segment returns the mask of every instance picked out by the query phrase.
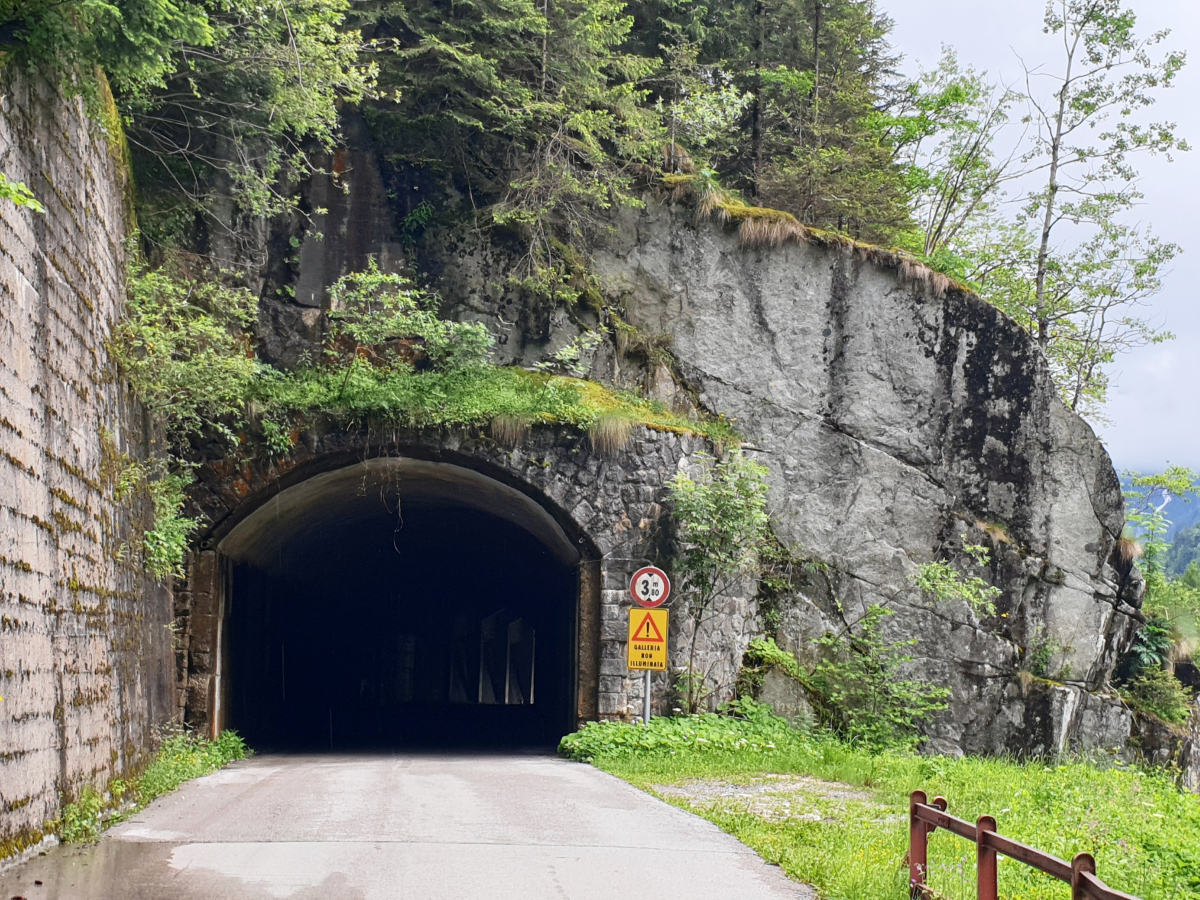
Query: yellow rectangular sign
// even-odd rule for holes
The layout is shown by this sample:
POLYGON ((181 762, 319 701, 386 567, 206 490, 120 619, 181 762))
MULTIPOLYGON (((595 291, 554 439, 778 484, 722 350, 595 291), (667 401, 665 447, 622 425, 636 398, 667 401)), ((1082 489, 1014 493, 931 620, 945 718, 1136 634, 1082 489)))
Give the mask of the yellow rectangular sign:
POLYGON ((632 669, 667 670, 667 660, 668 611, 664 609, 635 608, 630 609, 629 636, 627 647, 627 668, 632 669))

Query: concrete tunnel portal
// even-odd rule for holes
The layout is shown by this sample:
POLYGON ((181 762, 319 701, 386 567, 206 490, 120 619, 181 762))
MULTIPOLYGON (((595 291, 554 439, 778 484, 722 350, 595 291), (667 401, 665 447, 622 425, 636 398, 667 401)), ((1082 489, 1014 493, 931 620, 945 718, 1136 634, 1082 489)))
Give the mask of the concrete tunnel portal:
POLYGON ((224 587, 216 722, 238 730, 252 747, 265 750, 341 750, 406 746, 469 747, 551 746, 575 726, 579 704, 580 611, 585 607, 579 537, 573 541, 546 508, 520 490, 468 468, 441 462, 388 456, 317 474, 268 498, 220 540, 224 587))

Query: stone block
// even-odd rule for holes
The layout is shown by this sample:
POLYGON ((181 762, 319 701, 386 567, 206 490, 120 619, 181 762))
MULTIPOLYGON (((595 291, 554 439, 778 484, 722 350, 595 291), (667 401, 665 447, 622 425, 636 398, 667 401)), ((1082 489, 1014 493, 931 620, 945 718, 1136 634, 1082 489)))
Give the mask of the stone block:
POLYGON ((625 677, 621 676, 601 675, 599 681, 599 689, 602 696, 605 693, 615 693, 624 692, 626 688, 626 681, 625 677))

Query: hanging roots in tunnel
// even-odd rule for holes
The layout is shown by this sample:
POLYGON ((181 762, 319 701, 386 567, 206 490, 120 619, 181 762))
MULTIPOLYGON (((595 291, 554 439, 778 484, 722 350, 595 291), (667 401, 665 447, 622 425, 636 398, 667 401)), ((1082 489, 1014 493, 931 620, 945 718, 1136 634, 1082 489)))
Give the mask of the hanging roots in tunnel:
POLYGON ((511 414, 499 414, 492 418, 490 425, 490 434, 497 443, 508 448, 515 448, 528 435, 531 423, 527 416, 511 414))
POLYGON ((625 447, 631 439, 633 427, 633 423, 630 419, 614 414, 601 414, 588 429, 588 436, 593 449, 602 455, 613 455, 625 447))

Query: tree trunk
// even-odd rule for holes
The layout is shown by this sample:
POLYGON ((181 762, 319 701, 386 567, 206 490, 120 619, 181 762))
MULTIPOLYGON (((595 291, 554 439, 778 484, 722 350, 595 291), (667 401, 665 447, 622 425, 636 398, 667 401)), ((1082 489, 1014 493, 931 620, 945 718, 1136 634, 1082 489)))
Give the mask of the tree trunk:
POLYGON ((763 162, 763 107, 761 67, 762 66, 764 17, 765 13, 764 0, 755 0, 753 11, 753 65, 752 88, 754 98, 752 110, 752 194, 756 201, 759 197, 761 171, 763 162))

